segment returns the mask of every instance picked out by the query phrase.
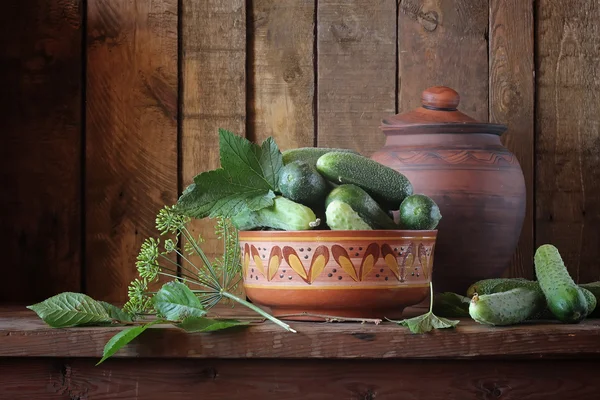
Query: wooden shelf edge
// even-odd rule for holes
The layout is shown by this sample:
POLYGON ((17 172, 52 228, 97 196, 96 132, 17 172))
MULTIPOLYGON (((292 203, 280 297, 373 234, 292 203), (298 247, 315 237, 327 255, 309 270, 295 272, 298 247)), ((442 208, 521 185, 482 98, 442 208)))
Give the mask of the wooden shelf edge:
MULTIPOLYGON (((552 322, 527 324, 510 327, 486 327, 468 319, 462 319, 458 327, 417 335, 392 323, 374 324, 290 322, 299 333, 288 333, 270 322, 212 333, 189 334, 171 326, 154 326, 112 357, 119 358, 209 358, 236 359, 259 358, 318 359, 427 359, 482 358, 600 358, 600 320, 589 320, 573 325, 552 322)), ((4 312, 0 311, 0 357, 101 357, 105 343, 123 328, 117 327, 93 327, 60 329, 50 328, 33 313, 28 311, 4 312)))

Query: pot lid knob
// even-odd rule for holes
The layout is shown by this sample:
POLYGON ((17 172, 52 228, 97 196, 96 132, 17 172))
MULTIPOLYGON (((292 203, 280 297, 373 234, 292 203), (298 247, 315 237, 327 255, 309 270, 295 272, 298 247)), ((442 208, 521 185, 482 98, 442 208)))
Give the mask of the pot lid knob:
POLYGON ((433 110, 442 110, 453 111, 457 109, 460 99, 458 92, 446 86, 434 86, 423 91, 421 101, 422 99, 422 107, 433 110))

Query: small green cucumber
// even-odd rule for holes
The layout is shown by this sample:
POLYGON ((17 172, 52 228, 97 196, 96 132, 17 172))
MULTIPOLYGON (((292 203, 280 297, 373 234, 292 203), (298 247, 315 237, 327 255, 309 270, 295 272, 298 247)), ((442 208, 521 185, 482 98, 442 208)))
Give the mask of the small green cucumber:
MULTIPOLYGON (((581 284, 578 286, 587 290, 594 295, 597 304, 600 300, 600 281, 596 282, 592 282, 581 284)), ((600 307, 596 307, 593 312, 588 316, 592 317, 600 317, 600 307)))
POLYGON ((297 161, 302 161, 307 163, 314 167, 315 167, 317 160, 323 155, 330 152, 344 152, 358 154, 360 154, 355 151, 350 149, 334 148, 301 147, 301 148, 288 149, 282 152, 283 165, 286 165, 292 162, 297 161))
POLYGON ((585 296, 582 291, 574 282, 567 270, 558 249, 554 246, 549 244, 545 244, 537 248, 534 258, 535 271, 540 286, 546 298, 548 307, 558 320, 567 323, 577 323, 584 319, 587 314, 588 305, 585 296))
POLYGON ((489 325, 500 326, 517 324, 526 320, 537 313, 544 308, 545 303, 544 298, 539 296, 535 290, 524 288, 516 288, 508 291, 485 295, 481 295, 475 294, 471 300, 469 307, 469 313, 472 319, 482 324, 489 325))
POLYGON ((320 219, 318 219, 312 209, 281 196, 276 196, 273 205, 256 211, 252 211, 248 210, 233 217, 231 220, 234 226, 239 230, 245 231, 260 228, 270 228, 287 231, 310 230, 316 228, 320 223, 320 219))
POLYGON ((323 176, 312 166, 308 163, 303 161, 294 161, 282 167, 280 173, 279 188, 283 196, 298 203, 311 207, 317 205, 321 205, 324 201, 326 196, 330 190, 330 186, 323 176))
POLYGON ((316 163, 317 170, 329 180, 338 184, 353 184, 363 189, 384 208, 397 210, 404 199, 413 193, 413 187, 408 178, 399 172, 376 161, 358 154, 339 152, 330 152, 321 156, 316 163))
POLYGON ((330 202, 326 209, 326 223, 331 230, 371 230, 372 228, 360 217, 358 213, 354 211, 350 205, 338 200, 335 200, 330 202))
POLYGON ((350 184, 343 184, 332 190, 328 195, 325 201, 326 210, 332 202, 337 200, 350 206, 353 211, 357 213, 359 217, 373 229, 398 229, 398 227, 390 217, 368 193, 356 185, 350 184))
POLYGON ((523 278, 492 278, 488 279, 479 280, 468 287, 466 294, 467 297, 472 298, 475 293, 482 295, 483 294, 490 294, 494 293, 494 287, 499 284, 504 282, 517 281, 527 281, 523 278))
POLYGON ((399 208, 399 224, 401 228, 412 230, 431 230, 436 228, 442 217, 438 206, 433 199, 423 194, 414 194, 405 198, 402 202, 399 208))

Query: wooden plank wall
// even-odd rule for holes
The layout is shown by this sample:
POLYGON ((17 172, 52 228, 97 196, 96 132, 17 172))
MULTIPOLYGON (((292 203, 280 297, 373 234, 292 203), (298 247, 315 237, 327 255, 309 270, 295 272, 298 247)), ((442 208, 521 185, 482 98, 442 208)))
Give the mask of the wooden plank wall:
MULTIPOLYGON (((161 205, 173 203, 195 174, 218 165, 217 129, 221 126, 257 142, 273 135, 282 149, 304 146, 348 147, 369 155, 385 141, 377 126, 383 116, 411 109, 419 105, 421 91, 432 85, 449 85, 461 93, 461 110, 480 120, 505 123, 510 127, 501 140, 519 157, 527 185, 527 215, 517 250, 506 275, 533 277, 532 257, 536 246, 550 242, 558 246, 574 278, 580 282, 600 280, 600 116, 600 79, 597 66, 600 59, 600 6, 596 0, 355 0, 343 2, 326 0, 213 0, 209 1, 31 0, 10 3, 1 17, 0 68, 3 133, 0 208, 3 228, 0 239, 9 248, 1 269, 10 285, 0 293, 0 301, 35 301, 64 290, 83 290, 98 298, 116 302, 124 300, 141 240, 154 232, 154 217, 161 205)), ((212 223, 195 224, 194 230, 205 237, 208 252, 215 255, 219 244, 212 232, 212 223)))

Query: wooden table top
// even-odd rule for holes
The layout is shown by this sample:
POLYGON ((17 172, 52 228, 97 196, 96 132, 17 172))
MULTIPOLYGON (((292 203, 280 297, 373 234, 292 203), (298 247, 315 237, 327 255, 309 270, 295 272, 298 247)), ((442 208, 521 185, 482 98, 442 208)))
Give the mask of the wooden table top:
MULTIPOLYGON (((590 319, 578 324, 564 324, 548 321, 508 327, 487 327, 468 319, 462 319, 457 328, 439 330, 424 334, 412 334, 408 329, 389 322, 379 324, 299 322, 289 322, 299 333, 289 333, 269 322, 219 332, 190 334, 171 326, 152 327, 112 357, 203 358, 243 359, 250 358, 281 358, 384 359, 495 358, 575 358, 600 357, 600 319, 590 319)), ((0 357, 101 357, 104 344, 123 327, 88 327, 59 329, 49 327, 32 312, 21 307, 2 307, 0 311, 0 357)), ((241 310, 236 310, 239 315, 250 315, 241 310)))

